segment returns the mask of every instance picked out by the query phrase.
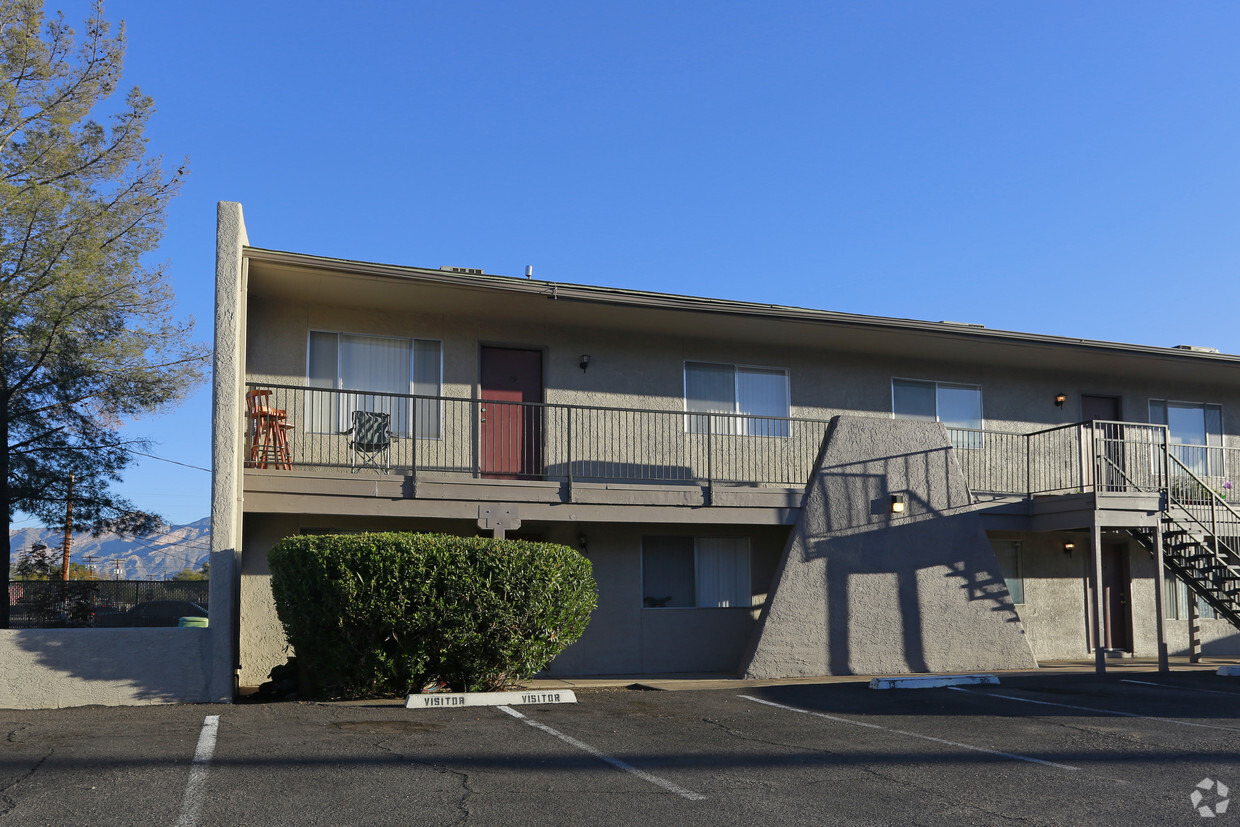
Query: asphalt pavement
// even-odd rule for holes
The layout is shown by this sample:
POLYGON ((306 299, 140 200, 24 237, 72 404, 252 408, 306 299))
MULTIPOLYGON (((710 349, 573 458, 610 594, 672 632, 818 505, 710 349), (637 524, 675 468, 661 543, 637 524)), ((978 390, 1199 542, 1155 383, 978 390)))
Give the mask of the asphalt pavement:
POLYGON ((1240 824, 1240 803, 1230 810, 1233 787, 1240 796, 1240 680, 1201 671, 1171 672, 1131 669, 1102 678, 1080 673, 1005 675, 998 686, 876 691, 859 682, 735 686, 675 692, 614 687, 577 688, 579 704, 486 708, 407 710, 397 701, 0 711, 0 824, 201 825, 654 824, 1240 824))

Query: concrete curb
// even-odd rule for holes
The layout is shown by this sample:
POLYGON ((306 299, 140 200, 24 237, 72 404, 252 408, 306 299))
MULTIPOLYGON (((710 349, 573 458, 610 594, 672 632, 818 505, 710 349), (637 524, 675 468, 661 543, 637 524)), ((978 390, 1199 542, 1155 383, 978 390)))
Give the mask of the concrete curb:
POLYGON ((974 674, 970 675, 936 675, 905 677, 881 678, 873 678, 868 685, 872 689, 909 689, 934 688, 963 685, 999 685, 999 680, 995 675, 987 674, 974 674))
POLYGON ((506 692, 454 693, 418 693, 406 695, 405 707, 409 709, 484 707, 535 704, 552 704, 577 703, 575 694, 572 690, 558 689, 554 690, 533 690, 506 692))
POLYGON ((1219 667, 1216 674, 1222 676, 1240 677, 1240 664, 1235 664, 1233 665, 1227 665, 1219 667))

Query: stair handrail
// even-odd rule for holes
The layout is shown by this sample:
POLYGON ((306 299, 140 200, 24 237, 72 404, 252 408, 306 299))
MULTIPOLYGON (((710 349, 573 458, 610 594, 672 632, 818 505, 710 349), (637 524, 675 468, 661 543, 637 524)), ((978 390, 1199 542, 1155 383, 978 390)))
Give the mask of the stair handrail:
MULTIPOLYGON (((1208 527, 1173 494, 1171 483, 1170 465, 1168 468, 1166 487, 1168 504, 1174 503, 1180 507, 1184 514, 1210 536, 1214 539, 1216 553, 1221 546, 1233 559, 1240 561, 1240 555, 1223 540, 1216 532, 1216 527, 1208 527)), ((1210 492, 1212 509, 1217 509, 1220 504, 1240 524, 1240 513, 1183 463, 1179 458, 1168 452, 1165 457, 1176 465, 1194 482, 1204 491, 1210 492)), ((1225 563, 1230 568, 1231 564, 1225 563)))

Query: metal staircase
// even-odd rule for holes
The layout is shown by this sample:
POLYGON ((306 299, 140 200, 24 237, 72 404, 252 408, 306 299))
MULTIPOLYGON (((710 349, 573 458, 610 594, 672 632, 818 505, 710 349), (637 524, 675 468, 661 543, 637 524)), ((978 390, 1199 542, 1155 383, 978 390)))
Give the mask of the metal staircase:
MULTIPOLYGON (((1164 560, 1167 568, 1214 609, 1217 615, 1240 628, 1240 529, 1240 512, 1200 477, 1173 455, 1165 454, 1167 461, 1165 483, 1166 504, 1161 517, 1164 543, 1164 560)), ((1152 538, 1141 532, 1133 532, 1148 549, 1153 550, 1152 538)))

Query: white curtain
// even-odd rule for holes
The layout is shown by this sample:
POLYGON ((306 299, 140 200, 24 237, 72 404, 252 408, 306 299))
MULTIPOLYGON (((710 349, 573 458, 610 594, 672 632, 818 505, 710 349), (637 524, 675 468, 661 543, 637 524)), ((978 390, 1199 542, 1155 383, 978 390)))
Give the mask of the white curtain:
POLYGON ((788 424, 785 420, 789 413, 787 372, 779 369, 737 367, 737 412, 760 417, 770 417, 778 419, 743 419, 743 433, 755 436, 788 436, 788 424))
POLYGON ((724 607, 747 607, 751 605, 750 568, 749 544, 747 538, 698 538, 697 543, 697 606, 701 608, 724 607))
POLYGON ((407 339, 346 334, 340 334, 340 380, 342 389, 357 392, 345 394, 341 412, 343 421, 341 431, 351 426, 353 410, 362 410, 389 414, 391 418, 391 430, 398 435, 409 435, 409 408, 408 399, 385 394, 408 395, 411 391, 411 341, 407 339))
POLYGON ((308 386, 312 389, 325 389, 320 391, 311 390, 307 392, 305 421, 308 433, 334 433, 340 430, 338 413, 339 394, 330 389, 336 389, 339 374, 338 363, 339 335, 335 333, 311 332, 309 339, 308 368, 308 386))
MULTIPOLYGON (((442 388, 441 378, 442 366, 441 342, 433 340, 414 340, 414 374, 413 393, 418 396, 440 397, 442 388)), ((437 399, 418 399, 415 404, 416 420, 416 436, 422 438, 439 438, 441 433, 441 402, 437 399)))
MULTIPOLYGON (((693 412, 733 414, 736 410, 735 391, 735 368, 731 365, 685 362, 685 402, 687 411, 693 412)), ((694 416, 687 418, 689 433, 707 433, 710 428, 716 433, 731 433, 732 417, 709 417, 694 416)))

